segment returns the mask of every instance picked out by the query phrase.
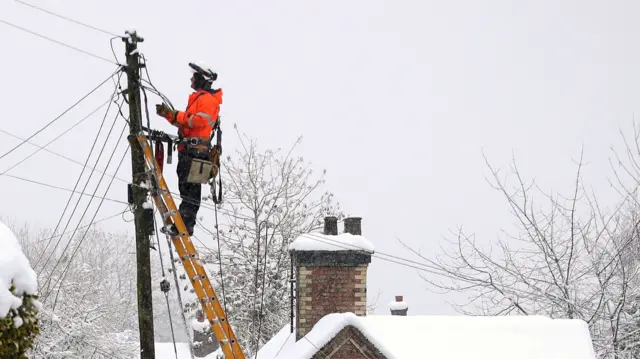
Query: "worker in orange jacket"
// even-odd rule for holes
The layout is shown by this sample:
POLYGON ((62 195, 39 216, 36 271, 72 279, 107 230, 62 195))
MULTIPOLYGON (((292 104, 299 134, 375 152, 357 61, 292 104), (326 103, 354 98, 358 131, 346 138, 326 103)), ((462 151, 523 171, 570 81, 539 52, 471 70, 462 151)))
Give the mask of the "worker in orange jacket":
MULTIPOLYGON (((182 200, 179 207, 179 211, 190 236, 192 235, 201 201, 201 183, 188 183, 187 180, 193 158, 208 160, 210 154, 212 133, 219 118, 220 105, 222 104, 222 89, 211 89, 212 84, 217 78, 217 73, 204 64, 188 63, 192 71, 191 88, 196 91, 189 96, 187 107, 185 111, 179 111, 171 110, 165 103, 156 105, 156 113, 178 128, 179 137, 177 174, 179 183, 179 191, 182 200)), ((173 236, 178 234, 177 228, 173 225, 162 231, 173 236)))

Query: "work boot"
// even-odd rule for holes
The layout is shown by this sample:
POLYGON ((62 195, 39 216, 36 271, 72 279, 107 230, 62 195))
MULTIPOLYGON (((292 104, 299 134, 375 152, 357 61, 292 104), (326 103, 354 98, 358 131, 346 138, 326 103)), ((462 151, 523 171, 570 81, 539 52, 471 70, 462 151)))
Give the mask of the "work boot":
POLYGON ((160 229, 161 232, 172 237, 179 235, 179 233, 174 223, 169 226, 165 226, 160 229))
MULTIPOLYGON (((166 234, 172 237, 178 236, 179 232, 174 224, 170 225, 168 228, 166 226, 161 228, 161 232, 166 234)), ((187 227, 187 230, 189 234, 189 236, 193 236, 194 231, 193 227, 187 227)))

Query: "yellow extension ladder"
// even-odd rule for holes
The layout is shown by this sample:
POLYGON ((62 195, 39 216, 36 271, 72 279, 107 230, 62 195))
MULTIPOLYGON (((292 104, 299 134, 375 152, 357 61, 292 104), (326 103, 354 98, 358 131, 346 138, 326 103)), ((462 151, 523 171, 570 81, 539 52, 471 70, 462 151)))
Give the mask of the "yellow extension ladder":
POLYGON ((174 223, 180 235, 172 237, 172 241, 199 300, 205 314, 222 349, 226 359, 246 359, 233 331, 228 322, 226 314, 213 288, 204 268, 201 263, 199 256, 191 240, 162 174, 154 156, 147 138, 143 133, 136 136, 144 152, 146 168, 152 173, 158 189, 153 198, 162 216, 165 227, 174 223))

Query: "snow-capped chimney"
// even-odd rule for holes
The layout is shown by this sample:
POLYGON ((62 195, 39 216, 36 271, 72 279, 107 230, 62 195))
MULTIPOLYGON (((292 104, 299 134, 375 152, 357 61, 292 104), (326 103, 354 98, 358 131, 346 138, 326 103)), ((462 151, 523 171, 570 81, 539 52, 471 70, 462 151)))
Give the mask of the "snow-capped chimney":
POLYGON ((337 217, 333 216, 328 216, 324 218, 324 229, 323 233, 326 235, 337 235, 338 233, 337 217))
POLYGON ((349 233, 355 235, 360 235, 362 234, 361 227, 361 218, 359 217, 351 217, 349 218, 345 218, 344 223, 344 231, 345 233, 349 233))
POLYGON ((291 253, 295 276, 295 322, 296 340, 299 340, 310 331, 319 320, 328 314, 350 312, 360 316, 366 315, 366 278, 368 265, 371 261, 371 256, 374 251, 373 245, 361 235, 360 218, 345 218, 345 231, 352 235, 337 234, 337 220, 329 216, 325 220, 324 232, 302 234, 292 242, 289 248, 291 253))
POLYGON ((197 358, 203 358, 214 352, 219 348, 219 344, 216 338, 211 331, 210 324, 205 319, 204 313, 199 308, 196 312, 196 318, 191 323, 191 328, 193 331, 193 342, 197 343, 194 347, 194 356, 197 358))
POLYGON ((401 316, 405 316, 407 315, 408 307, 407 303, 403 301, 403 296, 395 296, 395 301, 390 302, 389 306, 391 311, 392 316, 393 315, 401 316))

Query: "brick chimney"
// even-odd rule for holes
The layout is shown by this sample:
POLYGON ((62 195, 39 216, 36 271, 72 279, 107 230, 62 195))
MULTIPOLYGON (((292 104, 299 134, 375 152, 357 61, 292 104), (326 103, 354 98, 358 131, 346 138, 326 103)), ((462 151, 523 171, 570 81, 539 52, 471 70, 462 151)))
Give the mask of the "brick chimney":
POLYGON ((389 306, 391 311, 392 316, 393 315, 401 316, 405 316, 407 315, 408 307, 407 303, 403 301, 403 296, 395 296, 395 301, 390 302, 389 306))
POLYGON ((301 235, 291 244, 290 249, 294 268, 296 288, 295 292, 296 304, 295 313, 296 341, 300 339, 310 331, 314 324, 327 314, 349 312, 362 316, 366 315, 366 278, 368 265, 371 261, 371 255, 374 250, 372 245, 361 234, 361 218, 346 218, 344 222, 344 234, 337 235, 337 217, 325 217, 323 233, 309 233, 301 235))

